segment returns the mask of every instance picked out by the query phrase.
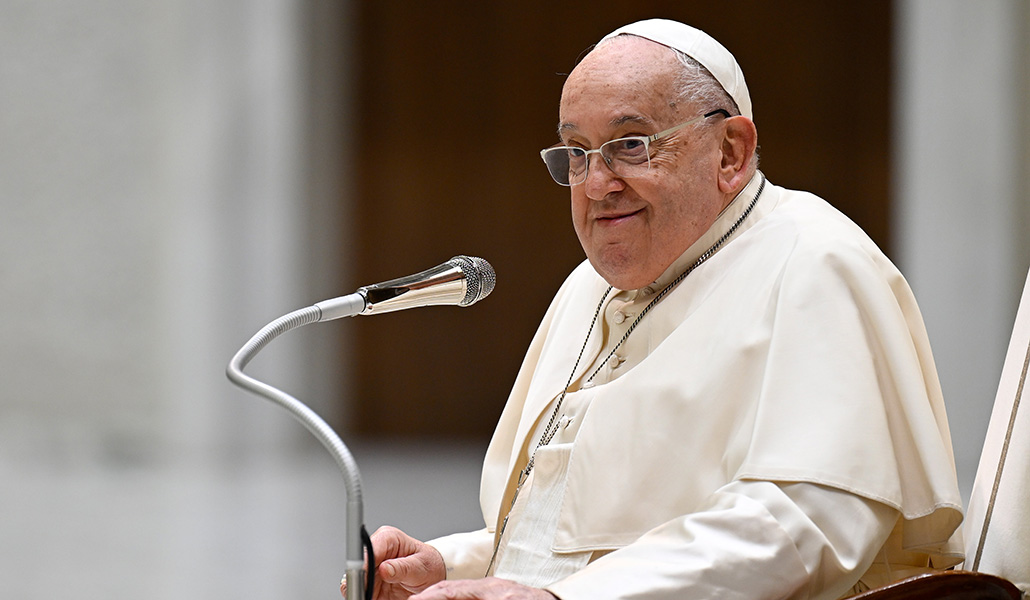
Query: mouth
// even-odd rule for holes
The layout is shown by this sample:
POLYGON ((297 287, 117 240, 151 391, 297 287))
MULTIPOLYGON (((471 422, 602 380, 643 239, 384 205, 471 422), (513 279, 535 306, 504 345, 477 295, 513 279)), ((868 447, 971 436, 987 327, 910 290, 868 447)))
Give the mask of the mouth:
POLYGON ((596 220, 600 225, 609 225, 614 226, 628 221, 643 212, 644 208, 642 208, 637 210, 629 212, 602 215, 597 217, 596 220))

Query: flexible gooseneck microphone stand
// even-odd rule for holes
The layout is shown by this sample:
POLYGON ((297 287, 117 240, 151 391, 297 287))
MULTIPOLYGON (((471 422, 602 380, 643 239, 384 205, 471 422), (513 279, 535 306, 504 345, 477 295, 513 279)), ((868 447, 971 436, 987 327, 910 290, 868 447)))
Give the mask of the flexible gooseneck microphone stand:
POLYGON ((292 312, 268 324, 247 342, 232 359, 227 369, 227 375, 231 381, 243 389, 264 397, 283 407, 312 433, 332 455, 344 476, 347 499, 346 520, 346 577, 347 585, 346 600, 370 600, 373 588, 374 566, 368 569, 369 578, 367 582, 363 581, 364 551, 367 542, 370 564, 374 565, 371 544, 364 526, 361 478, 357 465, 350 451, 331 427, 310 408, 292 396, 276 388, 248 376, 242 371, 258 352, 279 335, 295 328, 321 320, 321 311, 313 306, 292 312))
POLYGON ((356 293, 324 301, 288 314, 268 324, 250 339, 232 358, 226 370, 228 378, 239 387, 272 401, 285 409, 317 438, 333 457, 344 475, 347 498, 346 541, 346 600, 371 600, 374 587, 375 560, 369 535, 364 526, 361 478, 357 465, 350 451, 331 427, 314 411, 291 395, 245 374, 243 370, 262 348, 283 333, 307 324, 363 314, 374 314, 428 305, 452 305, 467 306, 480 300, 492 292, 495 281, 494 269, 482 258, 459 256, 438 266, 414 275, 360 288, 356 293), (362 576, 365 566, 365 550, 368 556, 367 582, 362 576))

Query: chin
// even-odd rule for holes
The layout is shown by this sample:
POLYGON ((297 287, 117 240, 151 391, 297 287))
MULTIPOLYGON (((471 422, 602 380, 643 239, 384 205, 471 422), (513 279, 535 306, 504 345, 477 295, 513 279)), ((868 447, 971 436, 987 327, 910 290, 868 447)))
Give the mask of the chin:
POLYGON ((646 271, 643 261, 638 257, 630 256, 620 252, 610 252, 606 255, 587 256, 596 272, 612 286, 620 290, 632 290, 644 287, 650 284, 661 275, 661 270, 653 274, 646 271))
POLYGON ((630 272, 615 268, 604 268, 594 264, 595 269, 610 285, 619 290, 633 290, 647 286, 654 281, 657 277, 649 278, 639 272, 630 272))
POLYGON ((636 290, 644 287, 655 281, 646 279, 638 280, 622 280, 605 278, 609 283, 611 285, 616 289, 624 291, 629 290, 636 290))

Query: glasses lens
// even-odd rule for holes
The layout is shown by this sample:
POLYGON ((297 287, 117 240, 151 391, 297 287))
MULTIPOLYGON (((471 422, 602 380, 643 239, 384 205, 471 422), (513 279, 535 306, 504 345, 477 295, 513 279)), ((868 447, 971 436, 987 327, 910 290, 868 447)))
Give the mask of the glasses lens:
POLYGON ((604 144, 597 150, 588 151, 578 147, 562 146, 545 149, 541 155, 553 179, 561 185, 568 186, 585 182, 589 165, 589 155, 596 152, 600 153, 608 167, 619 177, 637 177, 645 174, 649 168, 649 151, 646 137, 628 137, 609 141, 604 144))
POLYGON ((600 151, 611 170, 618 175, 624 177, 633 177, 643 175, 649 169, 649 152, 645 137, 629 137, 609 141, 601 146, 600 151))
POLYGON ((573 147, 557 147, 545 150, 542 154, 545 163, 553 179, 559 184, 568 186, 584 180, 587 166, 586 152, 581 149, 573 147))

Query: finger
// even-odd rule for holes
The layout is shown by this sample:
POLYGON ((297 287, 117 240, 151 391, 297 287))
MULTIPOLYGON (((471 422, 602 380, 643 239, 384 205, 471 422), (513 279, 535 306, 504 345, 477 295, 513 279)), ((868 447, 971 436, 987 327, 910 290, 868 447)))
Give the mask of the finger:
POLYGON ((409 554, 414 551, 412 542, 414 541, 400 530, 396 528, 388 526, 382 526, 375 531, 371 536, 371 540, 375 555, 377 566, 384 561, 409 554))
POLYGON ((407 600, 494 600, 498 599, 515 600, 555 600, 553 594, 544 590, 518 584, 513 581, 490 577, 485 579, 444 581, 430 587, 418 594, 412 596, 407 600))
POLYGON ((491 597, 488 580, 457 580, 440 582, 409 598, 409 600, 474 600, 491 597))
POLYGON ((482 589, 482 582, 472 583, 466 580, 460 581, 448 581, 438 583, 409 598, 408 600, 477 600, 488 597, 488 595, 481 595, 482 589))
POLYGON ((416 584, 424 582, 428 575, 424 563, 419 557, 413 555, 411 556, 397 558, 382 562, 379 567, 378 573, 383 580, 392 583, 412 583, 416 584))

